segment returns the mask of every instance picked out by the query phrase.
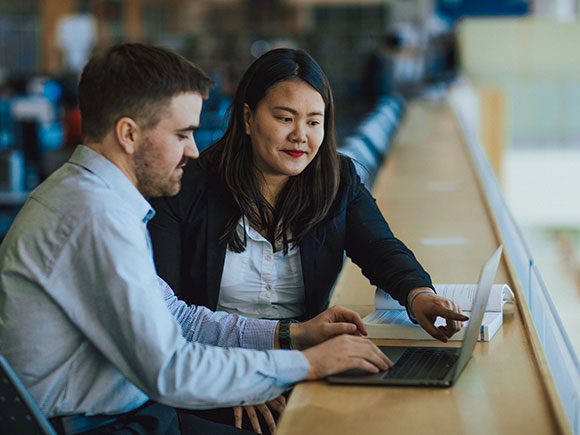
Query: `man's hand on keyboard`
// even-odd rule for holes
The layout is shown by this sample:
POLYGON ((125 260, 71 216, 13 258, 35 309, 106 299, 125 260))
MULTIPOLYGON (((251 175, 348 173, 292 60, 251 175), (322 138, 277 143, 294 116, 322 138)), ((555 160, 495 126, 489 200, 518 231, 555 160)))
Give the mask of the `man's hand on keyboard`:
POLYGON ((367 339, 350 335, 341 335, 328 340, 323 343, 303 351, 303 353, 309 362, 310 368, 306 379, 311 380, 320 379, 350 369, 360 369, 372 373, 377 373, 391 368, 393 364, 388 358, 377 346, 367 339))

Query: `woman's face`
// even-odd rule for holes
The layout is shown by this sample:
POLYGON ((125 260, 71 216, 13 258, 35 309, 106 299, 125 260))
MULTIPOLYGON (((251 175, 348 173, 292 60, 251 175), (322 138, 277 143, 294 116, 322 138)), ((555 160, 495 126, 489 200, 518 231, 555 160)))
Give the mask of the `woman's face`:
POLYGON ((324 121, 325 105, 322 96, 309 84, 299 79, 291 79, 276 83, 266 93, 253 112, 246 104, 244 110, 245 131, 251 138, 254 165, 263 175, 268 183, 278 183, 301 173, 315 157, 324 138, 324 121))

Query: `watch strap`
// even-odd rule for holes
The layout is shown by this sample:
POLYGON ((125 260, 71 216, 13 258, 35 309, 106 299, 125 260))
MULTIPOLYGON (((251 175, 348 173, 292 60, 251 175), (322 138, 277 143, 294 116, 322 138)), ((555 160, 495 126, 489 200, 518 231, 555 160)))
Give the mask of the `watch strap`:
POLYGON ((296 321, 291 319, 284 319, 279 322, 279 327, 278 336, 279 344, 281 349, 292 349, 291 341, 290 336, 290 323, 296 323, 296 321))

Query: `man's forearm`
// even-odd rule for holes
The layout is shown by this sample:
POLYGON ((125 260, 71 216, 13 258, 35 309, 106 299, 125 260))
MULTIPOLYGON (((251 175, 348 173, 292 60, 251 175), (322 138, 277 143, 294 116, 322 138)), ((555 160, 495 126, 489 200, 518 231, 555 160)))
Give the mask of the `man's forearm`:
POLYGON ((238 347, 262 350, 276 348, 277 332, 277 321, 247 318, 234 314, 230 314, 223 312, 215 312, 201 306, 189 305, 178 299, 167 283, 158 277, 159 284, 168 309, 181 326, 183 335, 187 340, 201 343, 226 347, 238 347))

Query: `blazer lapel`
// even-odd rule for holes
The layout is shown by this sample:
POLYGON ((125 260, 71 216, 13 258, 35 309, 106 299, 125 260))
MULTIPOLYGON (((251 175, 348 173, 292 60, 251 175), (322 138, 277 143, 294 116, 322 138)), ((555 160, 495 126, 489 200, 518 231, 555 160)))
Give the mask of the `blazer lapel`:
POLYGON ((316 255, 318 243, 313 234, 314 231, 309 231, 302 240, 300 244, 300 252, 303 278, 305 302, 305 306, 307 318, 313 317, 315 310, 314 292, 315 290, 315 271, 317 267, 317 255, 316 255))
POLYGON ((230 194, 222 185, 218 180, 214 180, 208 185, 207 232, 207 258, 206 262, 207 268, 206 272, 207 286, 207 299, 209 308, 215 310, 217 306, 219 298, 219 291, 225 258, 226 244, 219 241, 219 239, 223 233, 226 222, 235 210, 235 205, 233 199, 230 194))

